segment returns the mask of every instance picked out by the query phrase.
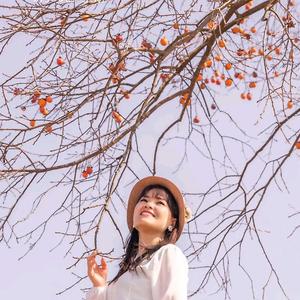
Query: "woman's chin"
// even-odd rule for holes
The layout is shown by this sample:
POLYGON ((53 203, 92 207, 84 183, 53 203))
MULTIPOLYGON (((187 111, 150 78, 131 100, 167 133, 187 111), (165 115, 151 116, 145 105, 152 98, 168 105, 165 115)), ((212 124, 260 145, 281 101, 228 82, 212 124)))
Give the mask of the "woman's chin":
POLYGON ((144 231, 146 230, 148 231, 152 229, 152 231, 155 226, 156 225, 152 222, 154 221, 148 220, 146 218, 144 219, 139 220, 134 227, 138 230, 140 231, 144 231))

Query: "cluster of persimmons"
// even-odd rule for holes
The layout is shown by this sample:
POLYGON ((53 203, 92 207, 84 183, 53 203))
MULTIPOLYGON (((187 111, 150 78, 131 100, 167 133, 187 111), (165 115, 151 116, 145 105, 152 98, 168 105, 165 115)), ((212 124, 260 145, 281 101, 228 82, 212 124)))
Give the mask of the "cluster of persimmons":
MULTIPOLYGON (((219 86, 223 83, 225 88, 229 88, 233 86, 237 86, 240 82, 244 82, 244 86, 249 89, 240 94, 240 98, 244 100, 252 100, 252 96, 251 89, 257 88, 257 83, 258 75, 256 70, 251 73, 242 70, 237 63, 256 58, 262 58, 269 62, 282 56, 282 49, 278 46, 268 45, 266 49, 256 47, 254 43, 249 46, 232 50, 232 43, 229 43, 222 35, 216 42, 216 46, 213 50, 208 58, 203 62, 200 72, 196 78, 196 82, 199 88, 203 90, 207 89, 209 84, 219 86), (222 56, 226 51, 231 54, 232 62, 222 56)), ((47 105, 53 102, 51 95, 43 95, 39 88, 33 91, 31 102, 38 105, 40 113, 44 116, 48 115, 47 105)), ((251 42, 252 36, 258 32, 255 26, 246 29, 242 26, 246 19, 241 19, 237 24, 232 27, 228 33, 238 36, 242 39, 251 42)), ((125 60, 121 60, 108 66, 108 70, 111 74, 110 79, 113 84, 119 84, 121 79, 122 72, 126 70, 125 60)), ((156 59, 152 44, 144 38, 140 46, 149 54, 150 64, 154 64, 156 59)), ((189 92, 184 92, 179 99, 180 104, 186 106, 191 105, 192 101, 191 96, 189 92)), ((184 34, 188 34, 189 30, 188 26, 179 24, 179 22, 175 22, 171 27, 175 30, 180 30, 184 34)), ((115 109, 113 109, 111 115, 116 123, 120 123, 124 121, 124 117, 115 109)), ((123 34, 117 34, 112 38, 112 42, 118 47, 124 40, 123 34)), ((217 29, 218 25, 216 21, 210 20, 205 28, 209 31, 217 29)), ((163 35, 159 41, 160 46, 164 47, 168 47, 170 43, 166 35, 163 35)), ((88 22, 94 15, 85 13, 80 15, 81 21, 88 22)), ((88 166, 82 173, 83 178, 87 178, 93 171, 92 167, 88 166)), ((293 26, 289 13, 281 19, 289 26, 293 26)), ((171 74, 163 72, 160 74, 160 78, 164 83, 170 78, 171 74)), ((130 92, 122 88, 120 91, 125 100, 131 98, 130 92)), ((56 63, 58 67, 64 66, 65 62, 61 56, 56 57, 56 63)), ((253 4, 253 0, 244 5, 246 10, 252 9, 253 4)), ((66 25, 68 20, 67 17, 62 17, 60 22, 62 27, 66 25)), ((193 118, 193 123, 197 124, 200 123, 200 117, 196 114, 193 118)), ((286 106, 290 110, 293 106, 293 101, 289 99, 286 106)), ((47 125, 44 130, 49 133, 52 132, 52 125, 47 125)), ((30 119, 30 127, 36 127, 36 120, 30 119)), ((15 87, 14 95, 21 94, 21 90, 15 87)), ((280 77, 280 72, 274 71, 273 77, 280 77)), ((270 36, 275 36, 275 33, 268 30, 266 34, 270 36)), ((216 108, 216 104, 212 103, 210 107, 214 111, 216 108)), ((300 140, 296 145, 296 149, 300 149, 300 140)), ((297 44, 300 39, 294 39, 297 44)), ((293 53, 291 53, 289 58, 293 58, 293 53)))

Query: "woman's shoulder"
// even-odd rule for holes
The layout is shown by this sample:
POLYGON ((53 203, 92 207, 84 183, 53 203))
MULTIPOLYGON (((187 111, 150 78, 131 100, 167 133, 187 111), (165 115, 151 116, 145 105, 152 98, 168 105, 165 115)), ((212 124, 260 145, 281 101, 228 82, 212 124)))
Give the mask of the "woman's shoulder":
POLYGON ((181 259, 186 261, 186 257, 181 249, 177 245, 173 244, 168 244, 164 245, 161 247, 156 251, 157 253, 158 258, 162 259, 163 258, 168 257, 181 259))

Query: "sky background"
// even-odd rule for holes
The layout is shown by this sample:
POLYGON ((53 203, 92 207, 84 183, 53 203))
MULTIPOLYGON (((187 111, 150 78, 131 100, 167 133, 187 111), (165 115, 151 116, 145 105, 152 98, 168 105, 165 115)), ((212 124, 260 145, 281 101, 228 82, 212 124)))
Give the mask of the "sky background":
MULTIPOLYGON (((86 260, 81 260, 72 270, 66 270, 75 261, 70 257, 78 255, 78 248, 72 249, 69 256, 65 257, 68 246, 67 240, 60 247, 54 248, 60 242, 60 235, 54 233, 62 230, 66 226, 64 216, 60 215, 49 223, 45 233, 37 245, 24 258, 20 259, 28 249, 28 245, 14 243, 8 248, 4 243, 0 243, 0 299, 14 300, 23 299, 64 300, 85 298, 82 289, 92 286, 86 278, 80 284, 60 295, 55 295, 76 282, 76 276, 84 276, 86 272, 86 260)), ((299 209, 299 185, 300 169, 299 154, 294 153, 284 167, 284 174, 289 192, 281 192, 274 185, 269 189, 257 216, 257 227, 261 233, 261 237, 276 270, 289 298, 285 297, 278 288, 274 274, 270 279, 270 283, 265 292, 265 300, 299 299, 300 290, 299 281, 300 260, 299 262, 300 245, 298 241, 300 232, 296 232, 291 238, 287 237, 299 223, 300 217, 287 218, 299 209)), ((183 143, 177 143, 175 152, 175 143, 170 142, 159 151, 158 175, 167 177, 173 180, 186 192, 195 192, 204 191, 211 183, 212 175, 210 169, 210 163, 202 161, 190 145, 191 154, 185 162, 184 166, 177 174, 171 174, 181 157, 183 150, 183 143)), ((228 111, 235 120, 250 136, 257 137, 257 144, 266 137, 257 135, 269 120, 263 120, 261 125, 255 126, 259 113, 255 101, 244 102, 239 99, 240 90, 231 89, 223 94, 218 105, 228 111)), ((262 299, 263 287, 268 279, 270 273, 262 252, 257 245, 257 241, 247 236, 243 245, 242 256, 242 262, 253 279, 253 288, 255 292, 255 299, 262 299)), ((156 139, 161 131, 175 115, 167 106, 160 111, 163 118, 147 120, 139 132, 139 136, 142 137, 141 151, 146 159, 150 159, 153 155, 156 139)), ((29 50, 24 40, 15 39, 0 57, 1 75, 3 81, 3 73, 12 73, 20 68, 26 61, 29 50)), ((230 295, 232 300, 252 299, 251 285, 246 275, 238 266, 238 255, 232 255, 231 264, 231 272, 230 295)), ((29 222, 24 223, 24 233, 35 226, 34 224, 53 211, 67 190, 61 187, 61 192, 47 194, 36 213, 29 222)), ((101 228, 105 228, 99 238, 99 247, 101 251, 109 251, 115 249, 117 254, 123 253, 121 247, 120 240, 117 238, 110 222, 106 218, 101 228)), ((187 237, 184 233, 177 244, 188 257, 190 268, 189 292, 193 291, 202 279, 203 273, 201 269, 193 268, 205 261, 206 257, 199 257, 199 262, 190 259, 188 255, 191 249, 187 249, 187 237)), ((35 195, 42 191, 46 187, 42 183, 35 185, 35 191, 26 194, 13 216, 15 220, 30 208, 35 195)), ((115 196, 116 209, 115 213, 124 237, 127 237, 126 210, 115 196)), ((215 286, 213 282, 191 299, 219 300, 224 298, 224 294, 213 294, 215 286)), ((140 177, 150 175, 138 160, 134 168, 140 177)), ((217 122, 223 122, 224 132, 230 132, 232 126, 221 115, 217 122)), ((109 264, 109 280, 117 273, 117 263, 109 264)), ((231 155, 240 155, 240 149, 234 143, 230 149, 231 155)), ((187 202, 193 209, 196 205, 197 198, 187 197, 187 202)), ((255 169, 247 175, 255 181, 257 173, 255 169)), ((124 197, 129 194, 130 185, 121 190, 124 197)), ((51 142, 44 144, 45 149, 51 146, 51 142)), ((130 182, 129 176, 122 184, 130 182)), ((205 220, 203 220, 203 232, 205 229, 205 220)), ((175 129, 170 135, 176 135, 175 129)), ((223 154, 220 146, 220 157, 223 154)), ((218 151, 217 144, 214 150, 218 151)), ((185 129, 180 129, 182 134, 185 129)))

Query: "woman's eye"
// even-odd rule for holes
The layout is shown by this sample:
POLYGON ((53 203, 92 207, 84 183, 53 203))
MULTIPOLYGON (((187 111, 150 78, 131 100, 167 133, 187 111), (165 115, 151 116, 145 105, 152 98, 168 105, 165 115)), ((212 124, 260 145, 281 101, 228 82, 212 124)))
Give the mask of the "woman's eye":
POLYGON ((158 202, 164 205, 164 202, 160 201, 158 202))

